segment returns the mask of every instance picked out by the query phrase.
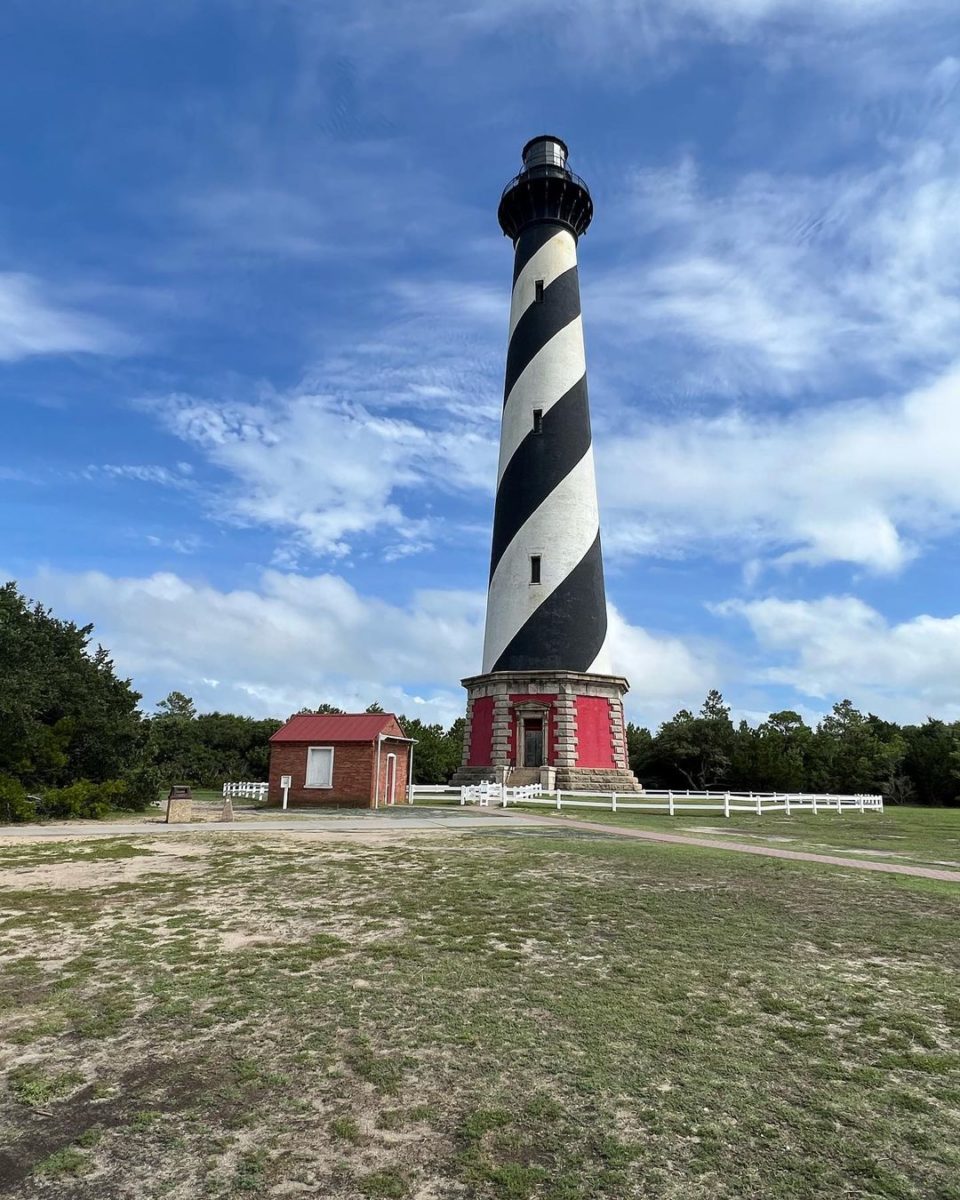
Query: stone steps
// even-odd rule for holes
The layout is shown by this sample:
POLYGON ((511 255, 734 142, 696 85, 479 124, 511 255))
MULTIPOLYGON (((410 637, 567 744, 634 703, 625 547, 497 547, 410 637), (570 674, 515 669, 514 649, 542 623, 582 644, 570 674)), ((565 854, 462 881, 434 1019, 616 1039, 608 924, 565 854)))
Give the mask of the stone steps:
POLYGON ((476 767, 466 766, 458 769, 451 779, 451 786, 455 787, 476 785, 483 782, 497 782, 497 774, 493 767, 476 767))
POLYGON ((508 787, 526 786, 540 783, 540 767, 520 768, 515 767, 510 769, 508 773, 506 782, 508 787))

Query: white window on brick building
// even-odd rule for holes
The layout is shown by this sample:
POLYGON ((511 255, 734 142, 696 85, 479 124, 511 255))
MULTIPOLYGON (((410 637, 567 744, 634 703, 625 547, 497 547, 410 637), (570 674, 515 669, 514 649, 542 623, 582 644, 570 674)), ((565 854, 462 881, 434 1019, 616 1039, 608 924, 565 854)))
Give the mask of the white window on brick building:
POLYGON ((307 751, 307 759, 305 787, 328 788, 332 787, 333 763, 334 752, 333 747, 309 747, 307 751))

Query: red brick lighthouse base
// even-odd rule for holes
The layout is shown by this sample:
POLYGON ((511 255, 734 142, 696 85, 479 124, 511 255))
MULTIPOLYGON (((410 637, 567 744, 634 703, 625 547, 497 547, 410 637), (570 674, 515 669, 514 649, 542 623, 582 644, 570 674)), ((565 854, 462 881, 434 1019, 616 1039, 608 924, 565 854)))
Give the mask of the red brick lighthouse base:
POLYGON ((516 784, 542 781, 564 790, 622 792, 643 790, 628 765, 622 699, 629 686, 623 677, 556 670, 486 673, 461 680, 468 693, 463 759, 453 781, 458 784, 493 780, 516 784))

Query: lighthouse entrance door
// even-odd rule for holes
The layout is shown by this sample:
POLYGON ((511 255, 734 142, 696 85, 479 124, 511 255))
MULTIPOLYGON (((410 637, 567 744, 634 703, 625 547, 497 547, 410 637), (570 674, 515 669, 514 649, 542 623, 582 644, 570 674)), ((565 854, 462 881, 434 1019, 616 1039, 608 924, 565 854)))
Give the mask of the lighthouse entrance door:
POLYGON ((525 718, 523 722, 523 761, 521 765, 525 767, 538 767, 544 764, 543 749, 544 751, 543 723, 542 719, 525 718))

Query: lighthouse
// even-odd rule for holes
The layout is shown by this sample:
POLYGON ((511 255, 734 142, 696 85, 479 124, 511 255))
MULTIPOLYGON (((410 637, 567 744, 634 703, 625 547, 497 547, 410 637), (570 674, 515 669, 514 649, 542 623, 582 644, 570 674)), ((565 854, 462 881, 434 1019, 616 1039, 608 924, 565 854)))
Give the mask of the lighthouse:
POLYGON ((627 680, 614 673, 609 654, 606 604, 578 275, 577 244, 592 220, 593 204, 587 185, 567 167, 568 148, 560 138, 546 135, 531 139, 522 150, 522 168, 503 190, 498 212, 499 225, 514 245, 514 266, 483 654, 482 673, 461 681, 467 692, 467 715, 462 765, 454 779, 459 782, 506 778, 508 783, 541 782, 568 790, 635 790, 640 787, 628 767, 623 712, 627 680))

